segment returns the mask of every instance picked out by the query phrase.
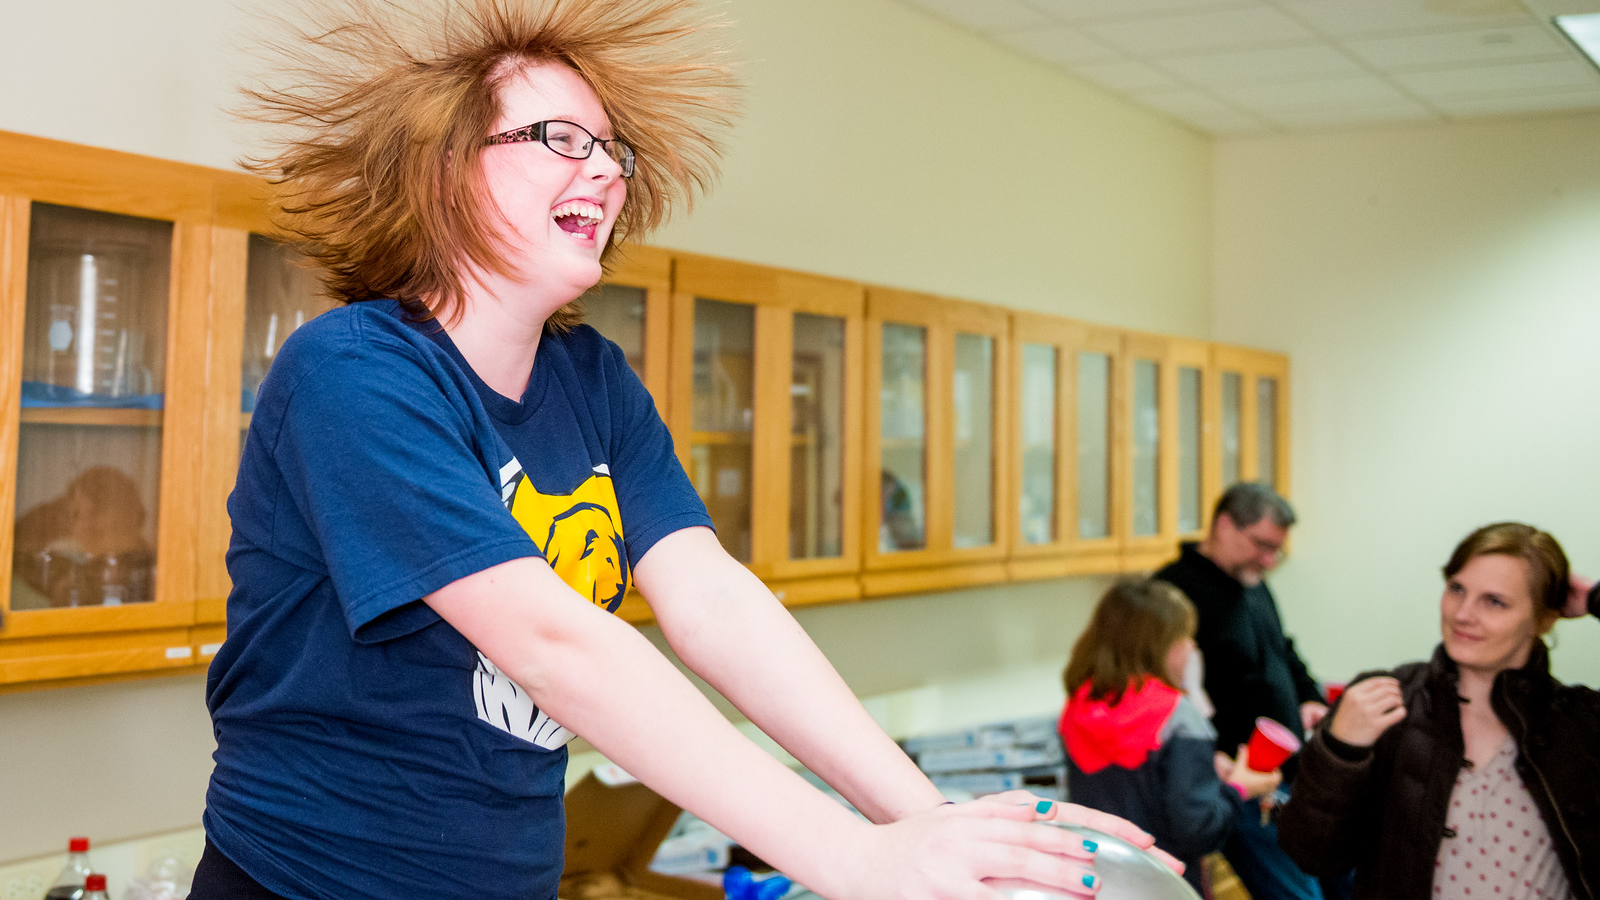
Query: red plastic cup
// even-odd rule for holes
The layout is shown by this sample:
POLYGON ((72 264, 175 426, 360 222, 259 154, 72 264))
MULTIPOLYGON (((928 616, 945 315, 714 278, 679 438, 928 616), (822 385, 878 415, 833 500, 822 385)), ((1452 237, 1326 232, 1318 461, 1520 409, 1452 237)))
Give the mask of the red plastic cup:
POLYGON ((1257 772, 1269 772, 1281 766, 1288 757, 1300 749, 1301 741, 1292 731, 1276 721, 1266 717, 1256 719, 1255 727, 1248 742, 1248 767, 1257 772))
POLYGON ((1334 704, 1345 690, 1346 684, 1341 682, 1339 683, 1330 683, 1324 686, 1328 705, 1334 704))

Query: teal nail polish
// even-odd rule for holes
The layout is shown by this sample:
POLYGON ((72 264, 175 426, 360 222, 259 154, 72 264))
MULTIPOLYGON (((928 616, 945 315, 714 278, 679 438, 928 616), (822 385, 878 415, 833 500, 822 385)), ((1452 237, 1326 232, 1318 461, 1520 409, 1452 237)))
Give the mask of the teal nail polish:
POLYGON ((1036 806, 1036 811, 1040 814, 1048 814, 1051 810, 1054 802, 1046 800, 1040 800, 1036 806))
POLYGON ((1092 854, 1098 852, 1098 845, 1095 841, 1089 840, 1083 840, 1083 846, 1084 850, 1092 854))
POLYGON ((1097 881, 1096 876, 1089 874, 1085 874, 1082 878, 1082 882, 1085 887, 1094 887, 1097 881))

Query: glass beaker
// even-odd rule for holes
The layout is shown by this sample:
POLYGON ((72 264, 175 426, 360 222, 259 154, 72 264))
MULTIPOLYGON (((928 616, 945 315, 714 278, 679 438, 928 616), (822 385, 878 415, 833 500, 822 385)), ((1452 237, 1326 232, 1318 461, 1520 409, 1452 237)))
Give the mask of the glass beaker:
POLYGON ((145 334, 138 326, 148 264, 147 249, 136 245, 89 239, 34 244, 29 261, 29 344, 27 380, 71 389, 85 395, 116 397, 145 394, 152 390, 152 377, 145 363, 145 334))

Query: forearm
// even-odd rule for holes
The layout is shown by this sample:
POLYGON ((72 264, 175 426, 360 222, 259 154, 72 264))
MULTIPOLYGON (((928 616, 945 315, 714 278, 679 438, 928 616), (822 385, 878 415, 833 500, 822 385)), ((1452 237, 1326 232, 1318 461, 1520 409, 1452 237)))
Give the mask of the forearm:
POLYGON ((1369 816, 1372 805, 1371 786, 1373 759, 1370 749, 1347 748, 1344 754, 1334 752, 1325 729, 1318 733, 1303 751, 1292 797, 1279 813, 1279 840, 1286 853, 1304 870, 1314 875, 1332 875, 1347 870, 1355 861, 1358 834, 1368 834, 1377 824, 1369 816))
POLYGON ((819 886, 829 884, 828 860, 842 857, 869 827, 741 735, 654 647, 630 626, 575 596, 554 596, 562 586, 540 561, 516 561, 473 577, 498 574, 498 582, 480 586, 480 596, 430 597, 429 602, 528 694, 543 712, 589 741, 595 748, 672 802, 687 809, 802 882, 819 886), (496 603, 493 598, 532 581, 538 600, 496 603))
MULTIPOLYGON (((686 665, 711 684, 766 733, 875 822, 893 821, 940 804, 942 796, 871 717, 799 624, 746 569, 731 561, 698 566, 693 596, 657 611, 664 635, 686 665)), ((660 578, 664 572, 651 570, 649 557, 641 566, 642 579, 660 578)), ((676 554, 673 559, 680 562, 693 554, 676 554)))

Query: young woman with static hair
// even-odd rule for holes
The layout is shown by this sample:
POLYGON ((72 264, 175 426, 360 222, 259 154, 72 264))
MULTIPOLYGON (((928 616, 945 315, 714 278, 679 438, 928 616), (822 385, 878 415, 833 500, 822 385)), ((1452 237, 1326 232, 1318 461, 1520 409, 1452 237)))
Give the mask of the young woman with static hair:
POLYGON ((1186 880, 1204 896, 1200 858, 1223 847, 1241 800, 1269 795, 1281 782, 1281 770, 1262 774, 1249 768, 1246 748, 1241 747, 1222 778, 1216 768, 1216 733, 1204 715, 1182 692, 1183 674, 1195 649, 1196 612, 1182 592, 1165 582, 1149 579, 1118 582, 1101 598, 1087 627, 1076 641, 1063 677, 1068 696, 1059 727, 1067 757, 1068 791, 1074 802, 1123 817, 1149 831, 1160 847, 1184 863, 1186 880))
POLYGON ((555 898, 562 867, 565 744, 575 733, 654 789, 832 900, 1000 897, 985 879, 1011 877, 1085 893, 1093 890, 1092 847, 1040 819, 1071 818, 1148 843, 1149 837, 1109 816, 1020 795, 951 806, 881 730, 774 596, 721 548, 651 401, 617 347, 578 320, 575 301, 602 278, 604 260, 711 182, 733 85, 707 21, 682 0, 340 0, 315 6, 305 32, 288 42, 280 82, 251 92, 256 117, 285 128, 279 151, 252 164, 278 185, 282 233, 319 264, 328 292, 344 302, 288 338, 261 387, 231 501, 229 637, 210 669, 207 690, 217 747, 204 820, 208 841, 191 896, 200 900, 255 898, 555 898), (638 587, 677 656, 862 812, 859 819, 741 735, 641 634, 613 614, 630 584, 638 587))
POLYGON ((1562 549, 1551 535, 1520 523, 1497 523, 1476 530, 1457 546, 1444 568, 1445 587, 1440 602, 1441 643, 1430 661, 1363 675, 1350 683, 1302 756, 1295 794, 1280 816, 1279 835, 1286 852, 1308 871, 1330 875, 1355 868, 1354 897, 1393 900, 1431 897, 1600 898, 1600 691, 1560 683, 1551 676, 1544 637, 1559 618, 1583 616, 1587 610, 1587 582, 1572 576, 1562 549))

